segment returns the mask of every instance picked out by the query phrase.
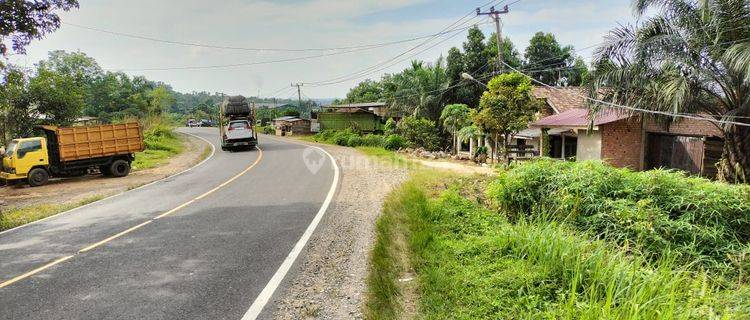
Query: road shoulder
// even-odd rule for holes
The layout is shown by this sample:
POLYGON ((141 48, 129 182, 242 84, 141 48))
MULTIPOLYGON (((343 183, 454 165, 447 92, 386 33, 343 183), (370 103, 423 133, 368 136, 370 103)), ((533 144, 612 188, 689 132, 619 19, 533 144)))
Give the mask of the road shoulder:
POLYGON ((33 188, 26 186, 0 187, 0 211, 11 215, 19 210, 32 209, 46 214, 30 219, 26 223, 59 213, 100 199, 125 192, 146 184, 168 177, 186 170, 194 166, 206 158, 211 154, 211 145, 198 137, 180 133, 178 136, 183 143, 184 151, 173 157, 166 163, 157 167, 136 171, 126 177, 118 178, 108 178, 98 175, 87 176, 78 178, 59 179, 51 181, 48 185, 33 188))
POLYGON ((317 231, 313 235, 294 269, 275 296, 270 310, 279 319, 322 318, 345 319, 362 318, 362 308, 365 298, 369 254, 375 239, 375 222, 381 211, 383 198, 391 190, 405 180, 408 174, 406 168, 397 168, 371 158, 352 148, 324 145, 319 145, 331 154, 340 166, 342 175, 338 193, 317 231))

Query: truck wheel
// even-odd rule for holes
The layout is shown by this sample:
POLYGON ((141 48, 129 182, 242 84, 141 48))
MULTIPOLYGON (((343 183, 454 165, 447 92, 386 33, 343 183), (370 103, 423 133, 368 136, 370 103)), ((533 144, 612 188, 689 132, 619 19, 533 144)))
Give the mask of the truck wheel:
POLYGON ((49 174, 45 169, 39 168, 34 168, 29 172, 28 177, 28 182, 31 187, 35 187, 43 185, 47 183, 49 178, 49 174))
POLYGON ((128 175, 130 171, 130 165, 127 161, 123 160, 116 160, 109 166, 109 171, 113 177, 123 177, 128 175))

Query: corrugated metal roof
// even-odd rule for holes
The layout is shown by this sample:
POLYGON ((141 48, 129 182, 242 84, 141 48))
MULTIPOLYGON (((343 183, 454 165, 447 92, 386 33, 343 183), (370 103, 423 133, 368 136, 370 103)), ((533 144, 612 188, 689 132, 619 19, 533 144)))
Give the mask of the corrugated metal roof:
MULTIPOLYGON (((543 118, 531 125, 534 127, 566 127, 579 128, 588 127, 591 119, 591 114, 589 109, 577 108, 578 109, 573 109, 554 115, 543 118)), ((594 115, 594 126, 598 126, 604 124, 628 118, 631 116, 627 114, 613 109, 605 109, 598 112, 594 115)))

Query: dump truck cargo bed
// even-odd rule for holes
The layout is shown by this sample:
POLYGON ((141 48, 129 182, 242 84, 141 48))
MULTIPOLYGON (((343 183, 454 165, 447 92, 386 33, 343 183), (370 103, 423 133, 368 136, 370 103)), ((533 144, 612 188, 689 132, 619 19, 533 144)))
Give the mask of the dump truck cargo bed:
POLYGON ((56 138, 56 146, 58 149, 59 161, 64 162, 136 153, 144 150, 143 133, 139 124, 135 122, 128 123, 100 125, 96 126, 74 127, 65 127, 43 126, 44 131, 53 131, 56 138))

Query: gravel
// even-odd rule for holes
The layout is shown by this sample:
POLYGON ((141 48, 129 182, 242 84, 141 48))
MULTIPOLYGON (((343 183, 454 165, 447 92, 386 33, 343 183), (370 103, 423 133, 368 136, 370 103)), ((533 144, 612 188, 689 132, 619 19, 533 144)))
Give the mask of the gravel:
POLYGON ((319 227, 311 238, 297 265, 275 297, 272 307, 274 319, 362 319, 366 292, 366 279, 369 268, 369 254, 375 239, 375 222, 381 211, 383 200, 387 193, 406 179, 408 174, 406 169, 392 167, 371 158, 351 148, 331 146, 322 146, 336 158, 341 170, 341 180, 336 197, 319 227))

